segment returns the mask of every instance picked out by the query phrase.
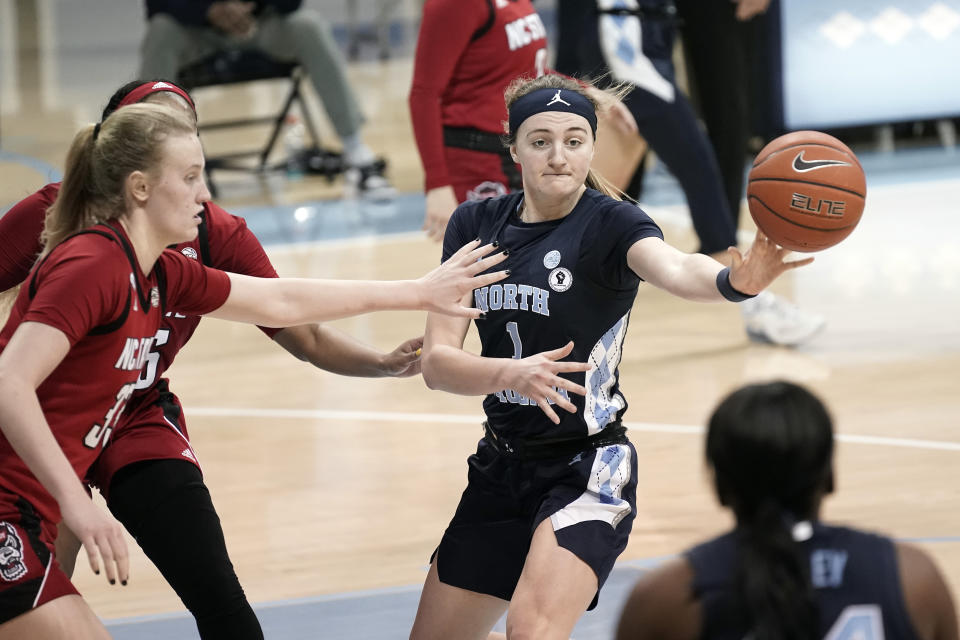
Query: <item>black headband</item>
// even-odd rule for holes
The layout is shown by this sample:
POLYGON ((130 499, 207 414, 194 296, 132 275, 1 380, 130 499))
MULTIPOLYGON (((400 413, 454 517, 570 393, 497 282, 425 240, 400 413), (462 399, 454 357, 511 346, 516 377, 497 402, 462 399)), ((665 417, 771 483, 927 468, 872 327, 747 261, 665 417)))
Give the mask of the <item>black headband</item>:
POLYGON ((519 98, 511 106, 509 112, 509 126, 511 135, 516 135, 520 125, 528 118, 538 113, 552 111, 571 113, 584 117, 590 124, 593 134, 596 135, 597 117, 593 103, 587 98, 578 92, 567 89, 559 89, 545 88, 534 91, 519 98))

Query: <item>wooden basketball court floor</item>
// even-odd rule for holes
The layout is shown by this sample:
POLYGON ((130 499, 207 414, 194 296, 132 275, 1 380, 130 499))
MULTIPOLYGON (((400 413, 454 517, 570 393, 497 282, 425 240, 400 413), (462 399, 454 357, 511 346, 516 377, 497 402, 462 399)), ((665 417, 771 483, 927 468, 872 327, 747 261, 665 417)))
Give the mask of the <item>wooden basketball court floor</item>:
MULTIPOLYGON (((599 610, 586 616, 575 637, 602 637, 617 614, 616 604, 641 569, 727 527, 730 520, 714 503, 702 461, 702 424, 722 395, 743 383, 782 377, 811 386, 833 410, 840 439, 837 457, 838 494, 826 502, 825 518, 914 540, 936 557, 955 593, 960 589, 960 359, 960 229, 956 205, 960 191, 960 156, 935 148, 881 154, 858 148, 868 172, 869 196, 862 224, 844 244, 817 255, 815 264, 776 283, 774 290, 828 316, 827 330, 803 348, 787 349, 748 343, 735 305, 695 305, 643 286, 635 304, 620 374, 630 408, 625 417, 639 453, 639 511, 633 534, 599 610)), ((271 638, 405 637, 429 557, 457 503, 465 481, 465 461, 480 435, 480 399, 429 391, 420 378, 368 380, 338 377, 296 361, 251 327, 207 319, 168 374, 186 409, 188 425, 221 518, 236 569, 271 638)), ((282 275, 390 279, 416 277, 436 264, 440 249, 417 232, 422 214, 421 179, 406 108, 410 60, 351 65, 351 75, 370 119, 365 137, 391 164, 390 174, 402 195, 389 205, 340 200, 343 185, 312 178, 290 183, 282 176, 223 175, 221 205, 249 220, 282 275)), ((111 91, 128 78, 92 74, 82 87, 48 69, 59 59, 54 52, 31 83, 27 54, 18 58, 14 98, 5 80, 0 143, 0 210, 57 176, 70 137, 83 122, 91 121, 111 91)), ((193 637, 179 600, 130 539, 133 554, 130 585, 111 588, 80 561, 75 582, 96 612, 109 623, 117 638, 193 637), (183 623, 172 633, 168 616, 183 623)), ((333 324, 384 351, 423 331, 423 313, 379 313, 333 324)), ((679 193, 666 177, 655 173, 644 203, 664 228, 668 241, 688 250, 696 246, 679 193)), ((282 90, 270 85, 197 95, 201 114, 268 109, 282 90)), ((187 544, 170 522, 170 545, 187 544)))

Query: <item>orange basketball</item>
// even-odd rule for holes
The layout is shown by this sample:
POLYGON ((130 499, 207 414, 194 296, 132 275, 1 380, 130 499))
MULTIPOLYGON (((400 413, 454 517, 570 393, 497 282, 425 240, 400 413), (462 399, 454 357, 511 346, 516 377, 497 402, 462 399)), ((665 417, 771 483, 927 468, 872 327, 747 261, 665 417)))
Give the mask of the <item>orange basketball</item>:
POLYGON ((748 176, 747 197, 750 212, 757 226, 773 241, 785 248, 801 252, 815 252, 835 245, 848 236, 860 221, 865 202, 866 184, 864 172, 854 153, 842 142, 830 135, 815 131, 798 131, 778 137, 765 146, 756 157, 748 176))

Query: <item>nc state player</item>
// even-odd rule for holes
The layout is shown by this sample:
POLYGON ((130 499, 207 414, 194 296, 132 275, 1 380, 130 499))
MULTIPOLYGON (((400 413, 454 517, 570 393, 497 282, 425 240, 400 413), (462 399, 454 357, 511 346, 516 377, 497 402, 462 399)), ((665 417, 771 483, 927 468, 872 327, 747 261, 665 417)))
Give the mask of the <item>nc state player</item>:
POLYGON ((871 533, 827 524, 818 519, 823 497, 833 491, 833 426, 824 404, 806 389, 785 381, 745 386, 725 398, 710 417, 706 441, 706 459, 711 468, 717 499, 736 515, 734 530, 698 545, 641 578, 623 609, 616 638, 620 640, 773 639, 792 640, 847 639, 958 640, 957 618, 951 595, 934 561, 922 549, 871 533))
MULTIPOLYGON (((503 100, 503 92, 511 81, 520 76, 540 76, 546 71, 546 29, 529 0, 425 0, 417 45, 409 103, 414 133, 425 173, 426 209, 424 228, 430 237, 439 241, 453 211, 460 202, 500 195, 522 188, 519 170, 500 142, 507 113, 503 100)), ((623 103, 591 89, 591 94, 600 100, 619 129, 636 134, 636 124, 623 103)))
POLYGON ((99 573, 101 561, 111 583, 128 581, 128 556, 119 524, 92 504, 80 481, 110 437, 152 351, 164 312, 175 309, 187 315, 211 314, 225 319, 281 327, 384 309, 423 309, 476 317, 480 310, 465 309, 457 302, 474 287, 501 279, 505 273, 472 277, 504 258, 500 254, 482 259, 492 248, 476 241, 439 268, 415 281, 378 282, 256 278, 211 269, 165 247, 197 237, 203 203, 210 197, 203 179, 203 155, 193 118, 159 105, 139 104, 120 109, 101 124, 85 128, 75 138, 68 155, 63 186, 45 221, 45 247, 40 259, 18 296, 0 336, 0 524, 5 539, 21 543, 5 546, 4 571, 0 572, 0 638, 103 638, 110 637, 63 572, 52 553, 56 524, 61 518, 85 545, 92 570, 99 573))
MULTIPOLYGON (((156 565, 196 619, 201 637, 262 638, 261 629, 230 562, 221 526, 190 443, 182 408, 163 375, 180 349, 190 339, 201 317, 173 309, 165 314, 129 404, 114 429, 109 445, 89 472, 88 479, 100 489, 112 511, 156 565), (177 519, 179 534, 195 542, 188 548, 169 544, 169 522, 177 519)), ((260 328, 297 358, 334 373, 365 377, 418 375, 421 338, 410 339, 386 355, 322 324, 278 329, 260 328)), ((278 277, 259 242, 241 218, 233 216, 211 202, 204 202, 198 237, 176 246, 177 251, 208 266, 234 273, 262 277, 278 277)), ((46 186, 14 206, 0 220, 0 291, 24 281, 42 248, 40 240, 45 215, 60 190, 60 182, 46 186)), ((155 102, 179 108, 192 119, 195 115, 191 98, 183 89, 166 81, 134 81, 120 88, 110 99, 103 113, 104 120, 116 109, 140 102, 155 102)), ((57 560, 70 576, 80 544, 63 526, 57 538, 57 560)))

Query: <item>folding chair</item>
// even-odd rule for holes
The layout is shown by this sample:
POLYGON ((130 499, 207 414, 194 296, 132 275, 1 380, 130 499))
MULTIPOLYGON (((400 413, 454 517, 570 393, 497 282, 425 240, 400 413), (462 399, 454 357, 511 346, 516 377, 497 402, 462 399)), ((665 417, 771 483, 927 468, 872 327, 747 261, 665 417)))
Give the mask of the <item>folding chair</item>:
POLYGON ((268 169, 267 161, 276 144, 292 106, 297 103, 313 144, 310 161, 313 170, 330 178, 344 170, 338 153, 321 151, 317 130, 301 90, 304 71, 298 63, 280 62, 259 51, 248 49, 229 49, 215 53, 180 70, 178 74, 178 83, 189 91, 207 87, 219 86, 264 80, 289 79, 290 88, 278 114, 270 116, 253 116, 245 118, 214 121, 205 120, 199 127, 200 132, 272 124, 271 133, 262 149, 252 149, 220 154, 206 157, 206 171, 211 191, 215 196, 217 191, 211 172, 216 169, 261 172, 268 169), (255 165, 242 161, 252 157, 258 157, 255 165), (316 167, 318 157, 325 160, 316 167))

